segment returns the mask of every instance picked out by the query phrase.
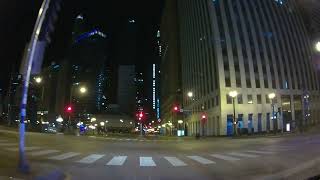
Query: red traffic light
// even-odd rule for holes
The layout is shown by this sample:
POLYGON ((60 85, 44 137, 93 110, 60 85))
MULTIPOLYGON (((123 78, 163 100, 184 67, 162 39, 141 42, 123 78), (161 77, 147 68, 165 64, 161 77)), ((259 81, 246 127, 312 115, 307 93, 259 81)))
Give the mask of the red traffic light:
POLYGON ((179 107, 178 106, 174 106, 173 110, 176 112, 180 111, 179 110, 179 107))
POLYGON ((140 119, 141 118, 144 116, 142 112, 139 114, 140 119))
POLYGON ((72 108, 73 107, 69 106, 66 108, 67 112, 70 112, 68 113, 72 112, 72 108))
POLYGON ((201 117, 202 119, 206 119, 207 118, 206 115, 202 115, 201 117))

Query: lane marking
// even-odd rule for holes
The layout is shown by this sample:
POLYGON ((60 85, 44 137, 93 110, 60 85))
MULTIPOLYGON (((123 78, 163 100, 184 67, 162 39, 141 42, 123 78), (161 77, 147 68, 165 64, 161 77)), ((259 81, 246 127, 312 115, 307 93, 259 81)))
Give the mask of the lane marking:
POLYGON ((0 146, 18 146, 18 144, 16 143, 0 143, 0 146))
POLYGON ((259 157, 259 155, 257 155, 242 153, 233 152, 231 153, 227 153, 230 155, 242 157, 255 158, 259 157))
POLYGON ((241 159, 229 156, 218 154, 212 154, 211 156, 215 158, 224 160, 229 161, 236 161, 241 160, 241 159))
POLYGON ((29 154, 32 156, 40 156, 54 153, 61 152, 58 150, 42 150, 44 151, 40 151, 32 152, 29 154))
POLYGON ((140 157, 140 166, 147 167, 151 167, 156 166, 155 162, 153 161, 152 157, 140 157))
POLYGON ((71 152, 67 152, 69 153, 66 153, 59 155, 51 157, 47 158, 49 159, 54 160, 63 160, 74 157, 80 155, 80 153, 71 152))
POLYGON ((188 165, 184 162, 175 157, 164 157, 164 159, 165 159, 174 166, 176 167, 179 166, 186 166, 188 165))
POLYGON ((202 164, 215 164, 215 162, 204 158, 199 156, 186 156, 189 158, 202 164))
MULTIPOLYGON (((24 149, 25 151, 29 151, 41 149, 40 147, 25 147, 24 149)), ((13 148, 6 148, 6 150, 13 151, 19 151, 19 148, 17 147, 13 148)))
POLYGON ((269 151, 265 151, 251 150, 247 150, 246 152, 260 154, 275 154, 275 152, 269 151))
POLYGON ((93 163, 98 160, 105 156, 106 155, 98 154, 92 154, 88 156, 83 158, 84 159, 82 159, 76 162, 81 163, 89 164, 93 163))
POLYGON ((106 165, 111 166, 122 166, 125 162, 127 158, 127 156, 116 156, 112 158, 106 165))

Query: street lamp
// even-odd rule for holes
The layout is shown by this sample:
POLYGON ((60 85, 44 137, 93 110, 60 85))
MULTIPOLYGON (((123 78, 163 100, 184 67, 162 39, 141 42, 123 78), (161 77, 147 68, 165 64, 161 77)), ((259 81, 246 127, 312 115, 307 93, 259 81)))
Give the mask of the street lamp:
POLYGON ((36 83, 40 84, 42 82, 42 78, 41 77, 37 77, 35 78, 34 78, 36 83))
POLYGON ((93 117, 92 119, 91 117, 91 122, 95 122, 96 120, 97 119, 93 117))
POLYGON ((192 93, 191 91, 187 93, 187 96, 190 98, 194 97, 193 96, 193 91, 192 93))
POLYGON ((235 135, 237 134, 236 127, 237 122, 236 121, 235 103, 235 100, 238 95, 238 92, 236 91, 232 91, 228 93, 230 94, 228 95, 232 98, 233 106, 233 120, 234 134, 235 135))
POLYGON ((275 130, 275 117, 274 119, 275 113, 275 105, 274 100, 276 96, 276 94, 274 93, 270 93, 268 96, 268 97, 271 101, 272 109, 272 117, 273 123, 274 125, 273 126, 275 130))
POLYGON ((82 87, 79 89, 81 94, 83 94, 87 92, 87 91, 86 87, 82 87))
POLYGON ((320 52, 320 41, 316 43, 315 48, 317 52, 320 52))

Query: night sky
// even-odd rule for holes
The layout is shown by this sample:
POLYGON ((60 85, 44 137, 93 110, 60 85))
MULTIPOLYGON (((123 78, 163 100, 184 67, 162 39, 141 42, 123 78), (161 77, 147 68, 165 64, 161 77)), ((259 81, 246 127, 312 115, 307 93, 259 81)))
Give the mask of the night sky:
MULTIPOLYGON (((135 35, 138 40, 136 48, 138 56, 136 63, 141 64, 149 60, 153 57, 155 43, 154 38, 160 22, 161 11, 163 6, 163 0, 139 0, 135 1, 129 0, 98 0, 94 1, 82 0, 68 0, 63 2, 61 11, 59 14, 59 18, 56 24, 56 28, 52 36, 52 42, 47 49, 46 60, 45 64, 54 61, 58 61, 62 59, 66 56, 67 50, 70 42, 74 19, 79 14, 83 14, 87 21, 89 26, 99 28, 108 35, 111 57, 115 56, 120 53, 125 53, 126 48, 120 48, 122 43, 126 43, 124 38, 118 38, 125 35, 130 32, 126 28, 129 19, 135 19, 136 23, 137 31, 135 35)), ((9 74, 13 69, 17 71, 22 57, 24 48, 31 35, 32 31, 41 2, 30 0, 0 0, 0 22, 1 26, 0 31, 1 46, 0 55, 1 64, 0 71, 0 88, 6 89, 9 83, 9 74)))

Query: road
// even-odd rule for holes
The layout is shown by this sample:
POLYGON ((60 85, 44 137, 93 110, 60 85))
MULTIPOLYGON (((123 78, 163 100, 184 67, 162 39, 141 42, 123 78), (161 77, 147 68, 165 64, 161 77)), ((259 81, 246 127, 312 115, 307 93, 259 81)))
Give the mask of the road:
POLYGON ((23 179, 31 179, 37 176, 50 177, 62 173, 69 179, 92 179, 157 180, 170 180, 174 179, 183 180, 199 179, 203 180, 222 179, 304 179, 315 175, 320 172, 320 134, 316 134, 300 136, 245 138, 236 139, 230 138, 208 138, 201 140, 151 140, 123 138, 104 138, 28 133, 26 139, 26 148, 28 160, 32 168, 32 173, 28 176, 16 174, 18 133, 0 131, 0 177, 7 177, 12 176, 23 179))

